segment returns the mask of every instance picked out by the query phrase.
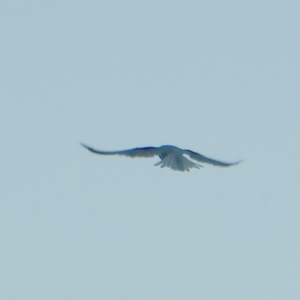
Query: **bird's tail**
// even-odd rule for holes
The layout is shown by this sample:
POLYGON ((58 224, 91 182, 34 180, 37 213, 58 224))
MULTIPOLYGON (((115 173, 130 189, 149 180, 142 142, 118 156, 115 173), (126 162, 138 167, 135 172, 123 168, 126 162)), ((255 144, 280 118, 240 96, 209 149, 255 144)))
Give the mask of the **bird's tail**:
POLYGON ((163 168, 168 167, 176 171, 188 171, 193 168, 197 168, 198 169, 204 166, 202 166, 189 160, 185 157, 181 155, 173 155, 171 154, 162 159, 161 161, 155 164, 155 166, 159 166, 160 164, 161 168, 163 168))

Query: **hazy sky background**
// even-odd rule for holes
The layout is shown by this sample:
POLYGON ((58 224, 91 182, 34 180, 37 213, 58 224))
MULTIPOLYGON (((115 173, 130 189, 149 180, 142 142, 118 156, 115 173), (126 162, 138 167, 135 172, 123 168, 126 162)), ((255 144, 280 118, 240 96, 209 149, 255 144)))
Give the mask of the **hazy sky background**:
POLYGON ((121 300, 237 299, 299 299, 300 295, 300 217, 300 100, 300 40, 299 1, 54 1, 2 1, 0 7, 0 60, 1 97, 0 108, 1 160, 0 203, 0 299, 98 299, 121 300), (229 168, 219 168, 207 165, 204 169, 183 173, 152 166, 160 159, 137 159, 96 156, 80 146, 79 141, 103 150, 112 150, 169 144, 193 150, 213 158, 226 161, 245 159, 243 164, 229 168))

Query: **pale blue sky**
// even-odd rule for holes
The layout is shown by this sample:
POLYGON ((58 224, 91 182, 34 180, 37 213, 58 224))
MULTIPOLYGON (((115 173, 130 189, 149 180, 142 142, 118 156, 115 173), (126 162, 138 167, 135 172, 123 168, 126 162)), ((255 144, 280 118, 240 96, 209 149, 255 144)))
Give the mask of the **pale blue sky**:
POLYGON ((0 299, 106 299, 139 300, 220 299, 225 300, 300 299, 299 184, 300 180, 300 87, 300 40, 299 1, 54 1, 2 1, 0 8, 1 66, 0 70, 1 88, 0 117, 1 148, 0 219, 0 299), (137 159, 96 156, 80 146, 79 141, 100 149, 111 150, 168 144, 190 149, 219 160, 230 161, 245 159, 243 164, 226 169, 209 166, 186 174, 152 166, 160 159, 137 159))

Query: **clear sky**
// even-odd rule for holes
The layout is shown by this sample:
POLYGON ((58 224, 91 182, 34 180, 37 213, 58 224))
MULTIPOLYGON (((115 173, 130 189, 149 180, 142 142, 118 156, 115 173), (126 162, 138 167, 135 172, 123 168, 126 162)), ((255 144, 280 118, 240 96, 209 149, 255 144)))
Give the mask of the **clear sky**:
POLYGON ((49 299, 169 300, 190 299, 254 300, 265 299, 300 299, 300 217, 300 87, 300 40, 299 1, 132 1, 4 1, 0 5, 1 68, 0 111, 1 156, 0 181, 0 299, 44 300, 49 299), (240 165, 225 169, 211 166, 185 173, 153 167, 159 158, 140 159, 96 156, 79 145, 80 141, 105 151, 169 144, 196 151, 207 156, 224 161, 246 160, 240 165))

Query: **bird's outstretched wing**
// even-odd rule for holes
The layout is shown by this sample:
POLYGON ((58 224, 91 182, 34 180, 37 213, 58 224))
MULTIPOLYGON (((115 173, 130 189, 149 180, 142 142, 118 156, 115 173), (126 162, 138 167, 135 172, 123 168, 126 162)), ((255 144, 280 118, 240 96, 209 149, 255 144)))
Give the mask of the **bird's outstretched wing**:
POLYGON ((234 163, 228 163, 215 160, 204 156, 198 153, 194 152, 190 150, 184 150, 184 154, 188 155, 191 159, 196 160, 196 161, 210 164, 218 166, 226 167, 238 164, 242 161, 232 162, 234 163))
POLYGON ((118 151, 107 151, 97 150, 82 143, 81 144, 82 146, 86 148, 90 151, 97 154, 108 155, 122 155, 132 157, 132 158, 137 157, 153 157, 157 155, 160 155, 161 151, 158 149, 160 148, 152 147, 135 148, 131 149, 118 151))

